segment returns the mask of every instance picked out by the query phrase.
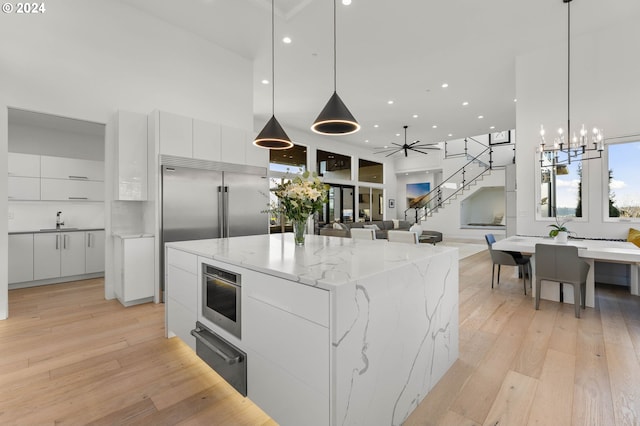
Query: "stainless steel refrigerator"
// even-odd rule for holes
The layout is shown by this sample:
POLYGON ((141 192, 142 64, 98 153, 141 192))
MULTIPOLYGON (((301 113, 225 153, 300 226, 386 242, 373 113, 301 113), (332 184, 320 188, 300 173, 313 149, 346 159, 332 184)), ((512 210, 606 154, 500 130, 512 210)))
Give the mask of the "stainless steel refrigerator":
MULTIPOLYGON (((162 165, 162 203, 161 270, 160 277, 164 278, 164 243, 169 242, 263 234, 268 233, 268 215, 260 212, 267 208, 269 187, 265 169, 256 167, 227 165, 227 169, 221 164, 212 162, 211 169, 196 168, 168 165, 162 165)), ((164 279, 160 287, 164 291, 164 279)))

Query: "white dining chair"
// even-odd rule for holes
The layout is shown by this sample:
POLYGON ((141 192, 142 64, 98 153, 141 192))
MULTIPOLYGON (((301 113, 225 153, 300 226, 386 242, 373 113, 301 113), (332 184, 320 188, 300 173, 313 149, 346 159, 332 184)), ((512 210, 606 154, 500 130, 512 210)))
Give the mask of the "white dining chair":
POLYGON ((351 228, 350 231, 351 237, 352 239, 369 240, 375 240, 376 238, 375 230, 374 229, 362 228, 351 228))
POLYGON ((408 231, 392 230, 387 231, 388 241, 391 242, 397 242, 415 244, 419 244, 418 234, 414 232, 408 231))

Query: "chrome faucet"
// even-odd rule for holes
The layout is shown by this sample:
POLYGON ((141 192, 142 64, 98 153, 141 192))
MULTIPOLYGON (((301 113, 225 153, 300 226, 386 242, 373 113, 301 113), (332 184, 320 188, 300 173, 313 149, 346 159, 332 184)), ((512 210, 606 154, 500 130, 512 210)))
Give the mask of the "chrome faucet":
POLYGON ((56 217, 56 229, 60 229, 60 227, 64 225, 64 223, 62 219, 62 212, 60 211, 58 211, 56 217))

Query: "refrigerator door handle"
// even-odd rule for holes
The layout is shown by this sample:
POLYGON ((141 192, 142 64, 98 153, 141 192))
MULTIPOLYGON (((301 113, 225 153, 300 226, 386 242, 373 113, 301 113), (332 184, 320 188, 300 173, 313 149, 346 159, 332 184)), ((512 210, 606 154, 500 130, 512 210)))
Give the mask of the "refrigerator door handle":
POLYGON ((224 214, 223 216, 224 210, 223 189, 222 185, 217 187, 218 191, 218 221, 219 237, 221 238, 225 236, 224 233, 224 226, 223 228, 224 220, 224 214))
POLYGON ((229 237, 230 235, 229 216, 229 187, 225 185, 224 190, 224 199, 223 206, 224 212, 223 210, 224 216, 224 228, 225 237, 229 237))

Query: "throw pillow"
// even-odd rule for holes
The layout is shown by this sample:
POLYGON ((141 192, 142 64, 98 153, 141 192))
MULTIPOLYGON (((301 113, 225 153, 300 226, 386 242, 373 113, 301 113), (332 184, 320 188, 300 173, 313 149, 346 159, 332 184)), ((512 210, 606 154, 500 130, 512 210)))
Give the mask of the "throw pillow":
POLYGON ((338 230, 342 229, 341 224, 338 222, 334 222, 333 225, 333 229, 338 229, 338 230))
POLYGON ((393 229, 398 229, 399 227, 399 220, 397 219, 392 219, 393 225, 393 229))
POLYGON ((371 224, 373 225, 363 225, 363 228, 368 229, 372 229, 377 231, 380 230, 378 226, 375 224, 371 224))
POLYGON ((637 230, 633 228, 630 228, 629 231, 627 241, 630 242, 634 243, 636 246, 640 247, 640 230, 637 230))

